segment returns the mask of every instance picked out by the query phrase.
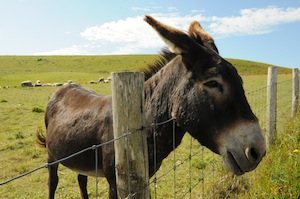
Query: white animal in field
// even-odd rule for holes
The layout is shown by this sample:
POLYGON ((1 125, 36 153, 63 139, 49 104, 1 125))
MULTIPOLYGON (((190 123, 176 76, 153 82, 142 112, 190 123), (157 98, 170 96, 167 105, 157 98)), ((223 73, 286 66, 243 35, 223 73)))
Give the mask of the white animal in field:
POLYGON ((51 83, 44 83, 43 86, 47 86, 47 87, 51 86, 55 86, 51 83))
POLYGON ((101 77, 97 80, 99 81, 90 81, 89 84, 97 84, 101 82, 104 82, 105 81, 104 77, 101 77))
POLYGON ((68 80, 67 82, 62 85, 74 84, 75 83, 71 80, 68 80))
POLYGON ((53 83, 52 86, 63 86, 63 83, 53 83))
POLYGON ((37 80, 35 84, 34 85, 35 87, 39 87, 43 85, 41 84, 40 80, 37 80))
POLYGON ((33 85, 31 81, 30 80, 26 80, 26 81, 21 82, 21 86, 24 87, 33 87, 33 85))

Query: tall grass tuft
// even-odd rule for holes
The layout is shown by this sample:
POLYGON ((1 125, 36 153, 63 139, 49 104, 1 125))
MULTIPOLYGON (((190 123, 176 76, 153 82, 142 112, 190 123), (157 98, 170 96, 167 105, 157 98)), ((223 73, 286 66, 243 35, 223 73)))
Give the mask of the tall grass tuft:
POLYGON ((23 133, 19 131, 15 133, 15 138, 18 139, 24 139, 25 138, 23 133))
POLYGON ((36 107, 35 106, 32 110, 32 112, 41 113, 45 112, 42 108, 36 107))

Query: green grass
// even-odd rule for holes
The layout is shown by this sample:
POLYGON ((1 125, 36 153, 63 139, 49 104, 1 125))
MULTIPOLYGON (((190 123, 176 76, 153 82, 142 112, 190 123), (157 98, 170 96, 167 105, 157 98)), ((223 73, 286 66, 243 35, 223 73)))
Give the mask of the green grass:
MULTIPOLYGON (((72 80, 77 83, 85 84, 89 82, 89 81, 98 80, 99 77, 103 77, 107 78, 112 71, 132 70, 136 70, 154 62, 158 57, 158 55, 115 55, 110 56, 0 56, 0 86, 4 86, 9 85, 13 87, 20 86, 21 81, 30 80, 34 83, 37 80, 41 80, 41 83, 65 82, 69 80, 72 80)), ((236 66, 241 76, 250 75, 266 75, 268 64, 242 60, 232 59, 227 59, 235 66, 236 66)), ((290 73, 290 69, 280 67, 278 73, 281 74, 290 73)))
POLYGON ((65 82, 72 79, 74 82, 84 84, 90 81, 97 80, 101 77, 107 78, 111 74, 109 72, 125 70, 135 70, 155 61, 158 55, 139 55, 135 56, 133 55, 125 56, 119 55, 121 56, 38 56, 40 57, 32 56, 0 56, 0 85, 4 86, 6 85, 15 86, 19 86, 22 81, 29 80, 33 82, 37 80, 41 80, 41 83, 65 82))
POLYGON ((277 142, 272 146, 270 148, 267 155, 260 166, 258 168, 250 177, 251 181, 249 192, 250 193, 246 192, 239 196, 239 198, 300 198, 300 153, 294 149, 300 149, 300 113, 292 120, 287 121, 282 132, 278 133, 277 142))
MULTIPOLYGON (((40 87, 22 88, 19 83, 25 80, 35 81, 39 79, 43 83, 65 82, 70 80, 88 87, 102 94, 111 94, 110 84, 88 84, 89 81, 96 80, 100 77, 108 77, 112 71, 129 70, 135 70, 155 61, 158 55, 140 55, 136 56, 38 56, 0 56, 0 86, 11 85, 8 89, 0 88, 0 182, 45 164, 47 160, 46 151, 35 144, 35 132, 39 127, 45 132, 44 121, 44 111, 48 100, 57 87, 40 87)), ((220 157, 203 148, 187 134, 184 138, 182 143, 175 152, 175 160, 173 153, 166 159, 156 177, 164 175, 156 185, 151 184, 152 195, 156 193, 157 198, 173 198, 173 189, 175 185, 177 198, 183 197, 188 191, 191 183, 196 186, 191 194, 192 198, 225 198, 230 191, 229 198, 299 198, 299 166, 300 154, 291 152, 296 148, 300 149, 299 126, 300 116, 286 123, 286 116, 279 115, 278 121, 282 124, 278 136, 278 140, 275 146, 271 148, 266 157, 256 170, 242 177, 235 178, 227 172, 220 161, 220 157), (175 174, 172 169, 174 161, 178 166, 175 174), (190 150, 196 155, 189 161, 190 150), (165 175, 166 170, 171 172, 165 175)), ((47 170, 43 169, 0 187, 0 198, 47 198, 47 170)), ((266 84, 267 64, 240 60, 229 59, 237 68, 244 80, 244 86, 247 93, 267 85, 266 84)), ((60 180, 56 194, 58 198, 79 198, 79 193, 75 173, 60 165, 59 170, 60 180)), ((249 100, 254 109, 258 114, 260 106, 264 106, 265 92, 251 98, 260 100, 249 100)), ((99 181, 99 196, 107 199, 108 187, 106 180, 102 178, 99 181)), ((291 78, 291 69, 279 68, 279 80, 283 81, 291 78)), ((95 198, 95 178, 89 178, 88 190, 91 198, 95 198)), ((285 109, 291 97, 287 96, 279 105, 285 109)), ((286 96, 286 91, 290 84, 284 84, 279 92, 286 96)), ((263 121, 264 114, 258 117, 263 121)), ((285 112, 280 107, 279 112, 285 112)))
MULTIPOLYGON (((233 64, 238 70, 240 75, 242 76, 249 75, 267 75, 268 70, 267 68, 272 65, 265 63, 256 62, 252 61, 245 60, 235 59, 228 58, 227 60, 233 64)), ((278 66, 278 74, 291 74, 290 69, 278 66)))

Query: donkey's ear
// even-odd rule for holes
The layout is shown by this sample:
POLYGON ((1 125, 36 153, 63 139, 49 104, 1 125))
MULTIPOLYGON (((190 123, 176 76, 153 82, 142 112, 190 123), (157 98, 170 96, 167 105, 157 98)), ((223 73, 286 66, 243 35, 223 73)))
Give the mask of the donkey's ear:
POLYGON ((172 27, 164 24, 158 21, 152 17, 146 15, 144 19, 147 23, 148 23, 157 31, 159 35, 162 39, 168 46, 171 52, 175 53, 176 54, 188 53, 191 47, 197 45, 195 41, 188 35, 186 34, 182 31, 172 27))
POLYGON ((190 25, 189 31, 189 35, 193 38, 194 38, 196 42, 197 42, 201 45, 207 46, 206 47, 211 49, 218 53, 219 53, 217 48, 214 42, 214 40, 211 35, 207 33, 197 21, 193 21, 190 25))

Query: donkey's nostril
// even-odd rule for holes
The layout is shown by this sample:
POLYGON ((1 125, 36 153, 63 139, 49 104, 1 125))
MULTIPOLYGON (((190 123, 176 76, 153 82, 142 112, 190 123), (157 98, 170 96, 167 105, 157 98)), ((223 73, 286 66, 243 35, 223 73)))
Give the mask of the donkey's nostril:
POLYGON ((255 149, 256 148, 251 148, 250 152, 252 157, 256 160, 260 157, 259 156, 255 149))
POLYGON ((255 161, 259 159, 260 157, 259 151, 258 153, 255 148, 246 148, 245 152, 246 156, 249 161, 255 161))

